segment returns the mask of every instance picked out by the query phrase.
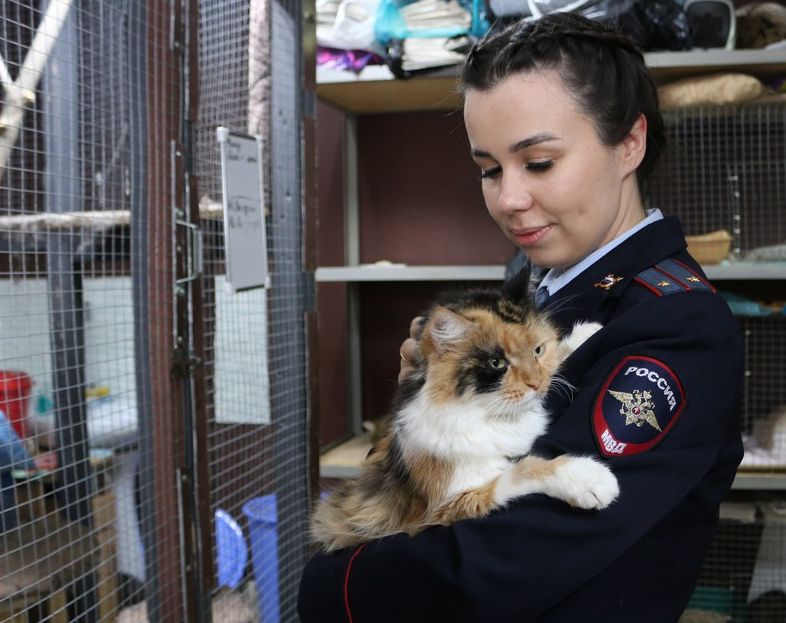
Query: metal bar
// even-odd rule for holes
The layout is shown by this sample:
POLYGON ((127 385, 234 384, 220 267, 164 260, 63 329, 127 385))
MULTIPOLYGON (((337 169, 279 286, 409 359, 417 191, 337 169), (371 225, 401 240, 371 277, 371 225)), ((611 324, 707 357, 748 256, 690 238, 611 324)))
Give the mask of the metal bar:
POLYGON ((347 266, 356 266, 360 264, 359 206, 357 136, 357 120, 355 116, 347 114, 344 118, 344 188, 345 250, 345 262, 347 266))
MULTIPOLYGON (((357 117, 347 114, 344 118, 344 172, 345 263, 349 267, 360 265, 359 206, 357 136, 357 117)), ((361 432, 362 422, 362 381, 359 286, 350 282, 347 286, 348 362, 348 382, 347 389, 350 433, 356 435, 361 432)))
POLYGON ((209 489, 209 467, 207 461, 199 458, 208 456, 206 391, 205 372, 202 363, 205 359, 203 293, 201 274, 203 270, 201 234, 199 227, 199 202, 194 164, 195 160, 194 127, 198 120, 200 79, 199 68, 199 0, 184 2, 185 10, 183 25, 184 43, 181 74, 185 80, 181 85, 182 124, 180 141, 184 148, 183 177, 183 201, 184 215, 191 235, 189 241, 189 276, 187 303, 189 374, 184 386, 187 404, 184 427, 186 433, 185 466, 190 476, 187 503, 188 522, 184 527, 190 534, 188 555, 190 559, 189 589, 193 596, 194 620, 200 623, 209 623, 213 620, 210 602, 210 590, 213 584, 213 557, 209 489))
POLYGON ((315 151, 316 147, 316 117, 315 72, 317 43, 316 38, 316 8, 314 0, 307 0, 304 4, 302 47, 304 85, 303 142, 304 164, 302 185, 303 189, 304 241, 304 269, 310 278, 304 287, 308 289, 311 303, 306 313, 308 380, 308 440, 309 490, 312 504, 319 497, 319 481, 320 473, 319 458, 321 413, 319 399, 319 340, 318 319, 316 311, 316 286, 313 277, 317 267, 317 234, 318 220, 316 191, 317 183, 315 151))
POLYGON ((150 296, 148 277, 151 259, 147 243, 149 226, 147 174, 147 117, 146 113, 147 87, 146 73, 147 67, 146 31, 144 26, 147 14, 146 3, 137 2, 129 4, 129 81, 131 126, 135 129, 130 139, 130 168, 131 272, 134 307, 135 374, 136 378, 138 443, 140 469, 138 475, 140 483, 140 531, 145 553, 145 596, 149 613, 161 612, 158 551, 156 535, 157 531, 155 511, 156 506, 154 461, 155 457, 155 436, 143 432, 154 430, 152 398, 152 380, 149 364, 151 360, 151 329, 147 306, 150 296))
POLYGON ((35 90, 43 74, 53 48, 59 37, 60 31, 68 16, 72 0, 54 0, 48 3, 45 14, 25 58, 16 80, 12 84, 8 84, 10 76, 3 62, 4 74, 2 80, 4 84, 6 101, 0 113, 0 180, 2 179, 8 159, 20 132, 26 106, 35 101, 35 90))
POLYGON ((151 471, 154 504, 153 531, 156 547, 157 611, 148 610, 149 619, 156 621, 175 622, 188 620, 184 606, 182 554, 178 545, 181 527, 180 500, 174 475, 183 465, 183 403, 182 382, 171 375, 175 360, 172 339, 174 332, 174 273, 169 259, 175 257, 172 205, 178 205, 178 200, 173 196, 170 145, 180 138, 180 109, 174 104, 179 101, 181 74, 179 52, 171 48, 172 11, 176 10, 180 2, 166 3, 147 0, 145 17, 147 62, 145 71, 146 117, 147 136, 151 139, 146 145, 145 159, 147 163, 146 198, 147 219, 143 242, 148 257, 146 278, 148 294, 146 311, 148 324, 146 374, 150 376, 150 406, 152 446, 152 458, 146 468, 151 471))
POLYGON ((302 246, 298 249, 297 264, 293 266, 292 241, 302 242, 303 229, 302 214, 301 140, 302 136, 300 4, 296 2, 287 6, 275 0, 271 4, 271 65, 275 70, 272 74, 271 100, 272 118, 270 154, 271 158, 272 221, 275 225, 272 250, 272 265, 294 271, 298 278, 294 280, 285 269, 273 271, 269 323, 277 329, 270 336, 269 348, 271 353, 287 353, 287 361, 291 368, 303 370, 294 380, 290 375, 270 373, 271 414, 276 438, 274 447, 277 465, 287 464, 302 481, 275 482, 279 516, 287 508, 286 522, 278 522, 279 585, 280 621, 297 620, 296 606, 297 584, 307 552, 302 537, 307 525, 308 514, 306 444, 308 432, 306 418, 300 416, 293 423, 293 415, 306 413, 305 344, 305 314, 302 305, 302 246), (286 439, 295 434, 301 442, 297 452, 287 449, 286 439), (300 314, 293 314, 290 307, 294 301, 300 308, 300 314), (290 396, 289 401, 275 400, 275 396, 290 396), (298 387, 294 391, 293 384, 296 380, 298 387))
MULTIPOLYGON (((74 256, 73 233, 59 232, 50 236, 47 254, 48 282, 50 305, 53 381, 59 473, 56 495, 64 515, 92 527, 91 501, 95 486, 90 463, 85 398, 84 326, 81 265, 74 256)), ((66 213, 80 210, 81 204, 79 145, 79 94, 78 53, 79 39, 76 14, 70 11, 64 19, 44 75, 45 172, 46 210, 53 213, 66 213)), ((91 570, 67 589, 71 596, 68 607, 70 620, 87 622, 98 621, 98 600, 95 570, 91 570)))

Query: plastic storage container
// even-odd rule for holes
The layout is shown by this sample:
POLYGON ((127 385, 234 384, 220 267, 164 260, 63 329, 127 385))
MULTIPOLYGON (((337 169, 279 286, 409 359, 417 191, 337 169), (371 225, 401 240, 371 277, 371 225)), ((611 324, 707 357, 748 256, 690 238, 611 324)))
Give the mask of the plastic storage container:
POLYGON ((251 544, 251 554, 260 613, 260 623, 279 623, 279 601, 277 535, 277 510, 275 493, 248 500, 244 505, 242 510, 248 519, 251 544))
POLYGON ((0 408, 6 415, 19 437, 24 438, 26 434, 26 423, 31 391, 33 383, 30 377, 23 371, 0 371, 0 408))

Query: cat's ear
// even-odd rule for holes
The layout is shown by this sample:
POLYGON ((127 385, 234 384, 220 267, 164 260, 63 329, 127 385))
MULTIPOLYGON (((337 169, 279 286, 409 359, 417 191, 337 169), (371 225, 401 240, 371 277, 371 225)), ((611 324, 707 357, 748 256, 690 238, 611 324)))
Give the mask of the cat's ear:
POLYGON ((425 332, 434 349, 438 352, 442 352, 450 347, 450 345, 465 338, 472 329, 474 325, 471 321, 456 313, 442 306, 438 306, 432 311, 431 316, 427 322, 425 332))
POLYGON ((535 290, 544 273, 543 269, 531 264, 530 260, 522 254, 521 260, 515 263, 511 262, 506 270, 506 280, 503 284, 501 290, 502 296, 517 305, 525 308, 529 306, 534 299, 535 290), (515 265, 515 272, 509 269, 515 265))

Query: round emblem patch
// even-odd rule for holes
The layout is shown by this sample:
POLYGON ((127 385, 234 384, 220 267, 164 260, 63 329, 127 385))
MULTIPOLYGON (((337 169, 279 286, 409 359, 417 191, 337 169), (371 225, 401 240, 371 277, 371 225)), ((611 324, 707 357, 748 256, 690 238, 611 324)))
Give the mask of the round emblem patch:
POLYGON ((668 366, 656 359, 644 356, 630 356, 623 359, 607 377, 596 400, 593 412, 593 427, 597 443, 604 456, 625 456, 647 451, 659 443, 676 423, 686 404, 684 390, 678 378, 668 366))

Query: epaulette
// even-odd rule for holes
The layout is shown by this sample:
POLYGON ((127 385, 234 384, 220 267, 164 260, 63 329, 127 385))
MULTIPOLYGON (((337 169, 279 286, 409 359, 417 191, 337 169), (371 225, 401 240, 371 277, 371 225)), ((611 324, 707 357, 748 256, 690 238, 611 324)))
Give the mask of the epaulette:
POLYGON ((659 296, 691 292, 705 292, 714 294, 718 291, 707 281, 688 266, 674 259, 666 259, 644 270, 635 277, 633 280, 659 296))

